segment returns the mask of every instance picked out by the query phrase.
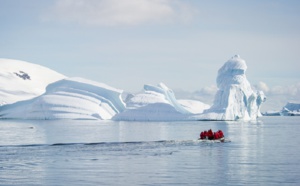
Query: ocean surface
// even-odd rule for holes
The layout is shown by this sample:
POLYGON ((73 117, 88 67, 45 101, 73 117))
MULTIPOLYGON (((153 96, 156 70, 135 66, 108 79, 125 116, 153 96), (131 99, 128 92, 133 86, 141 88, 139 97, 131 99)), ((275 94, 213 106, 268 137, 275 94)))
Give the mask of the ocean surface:
POLYGON ((187 122, 129 122, 66 120, 42 121, 0 120, 0 185, 117 185, 127 186, 136 185, 152 186, 161 185, 245 185, 300 185, 300 117, 276 117, 264 117, 254 122, 191 121, 187 122), (221 129, 231 142, 222 143, 202 142, 197 140, 200 132, 209 129, 215 131, 221 129))

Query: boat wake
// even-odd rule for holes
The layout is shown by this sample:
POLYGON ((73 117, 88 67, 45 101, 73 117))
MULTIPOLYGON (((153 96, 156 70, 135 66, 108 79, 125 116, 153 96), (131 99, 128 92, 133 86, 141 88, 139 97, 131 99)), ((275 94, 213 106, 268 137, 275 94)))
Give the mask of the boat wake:
POLYGON ((64 146, 111 146, 130 145, 167 145, 165 146, 172 145, 193 145, 205 143, 219 143, 223 142, 227 143, 232 141, 230 139, 218 140, 205 140, 198 139, 194 140, 168 140, 148 141, 137 141, 117 142, 96 142, 68 143, 63 143, 43 144, 31 144, 11 145, 0 145, 0 148, 7 147, 39 147, 64 146))

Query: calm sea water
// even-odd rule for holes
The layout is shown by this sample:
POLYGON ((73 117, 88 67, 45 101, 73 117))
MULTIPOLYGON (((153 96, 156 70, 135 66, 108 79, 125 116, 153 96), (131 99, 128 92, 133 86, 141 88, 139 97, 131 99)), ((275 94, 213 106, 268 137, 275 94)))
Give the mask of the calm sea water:
POLYGON ((300 185, 300 117, 264 117, 255 122, 206 122, 202 121, 188 122, 136 122, 78 121, 28 121, 0 120, 0 185, 149 185, 296 185, 300 185), (224 143, 206 143, 197 141, 200 131, 211 129, 215 131, 221 129, 232 142, 224 143))

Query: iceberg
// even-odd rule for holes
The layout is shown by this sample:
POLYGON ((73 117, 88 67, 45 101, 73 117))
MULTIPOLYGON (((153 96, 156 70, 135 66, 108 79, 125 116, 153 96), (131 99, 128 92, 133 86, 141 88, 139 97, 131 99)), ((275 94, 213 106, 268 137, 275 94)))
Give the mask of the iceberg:
POLYGON ((95 82, 81 78, 68 78, 53 83, 47 86, 46 91, 43 95, 37 97, 29 100, 17 102, 13 104, 8 104, 0 107, 0 118, 5 119, 99 119, 97 120, 111 119, 115 114, 125 110, 125 104, 120 97, 123 91, 111 87, 105 84, 95 82))
MULTIPOLYGON (((120 121, 167 121, 190 120, 253 120, 261 116, 260 108, 266 97, 262 91, 253 90, 245 75, 247 69, 246 62, 237 55, 236 55, 229 60, 219 69, 217 79, 217 85, 218 89, 212 106, 203 103, 195 100, 177 100, 173 91, 164 84, 160 82, 157 86, 149 85, 145 85, 142 92, 135 94, 129 94, 124 98, 126 94, 121 90, 109 86, 105 84, 96 82, 81 78, 68 78, 58 73, 47 68, 21 61, 13 60, 0 59, 0 85, 5 88, 0 90, 0 119, 87 119, 106 120, 110 119, 120 121)), ((290 111, 293 110, 289 104, 285 108, 290 111)))
POLYGON ((38 65, 30 63, 24 61, 8 59, 0 59, 0 106, 2 105, 14 103, 18 101, 27 100, 35 97, 40 95, 44 93, 47 85, 56 81, 66 78, 65 76, 48 68, 38 65))
POLYGON ((246 62, 238 55, 236 55, 230 59, 219 69, 217 79, 216 78, 218 90, 215 96, 214 102, 211 108, 206 110, 201 114, 196 116, 192 116, 193 119, 202 120, 253 120, 261 116, 260 110, 261 104, 267 99, 262 91, 254 91, 251 86, 246 77, 245 73, 247 69, 246 62))
POLYGON ((123 112, 117 114, 112 118, 113 120, 132 121, 172 121, 185 120, 191 115, 195 113, 201 113, 204 109, 210 106, 197 101, 191 100, 177 100, 173 91, 164 84, 160 82, 157 86, 149 85, 144 85, 144 91, 135 95, 130 95, 126 100, 127 109, 123 112))
POLYGON ((280 112, 280 115, 285 116, 300 116, 300 103, 296 103, 288 102, 283 108, 280 112))

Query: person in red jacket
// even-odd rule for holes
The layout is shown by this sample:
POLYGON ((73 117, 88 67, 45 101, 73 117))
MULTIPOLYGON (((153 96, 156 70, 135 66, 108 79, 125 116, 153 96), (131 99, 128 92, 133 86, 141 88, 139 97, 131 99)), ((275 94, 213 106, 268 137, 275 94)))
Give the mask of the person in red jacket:
POLYGON ((204 139, 208 138, 207 137, 207 131, 204 131, 204 139))
POLYGON ((219 130, 218 132, 220 136, 220 138, 223 138, 224 136, 223 132, 221 131, 223 130, 219 130))
POLYGON ((200 139, 206 139, 207 135, 207 131, 204 131, 200 133, 200 139))
POLYGON ((219 139, 220 137, 219 132, 214 132, 214 139, 219 139))
POLYGON ((200 135, 200 139, 204 139, 204 132, 201 132, 200 135))
POLYGON ((214 136, 212 130, 210 130, 212 129, 208 130, 207 135, 209 140, 213 140, 214 138, 214 136))

